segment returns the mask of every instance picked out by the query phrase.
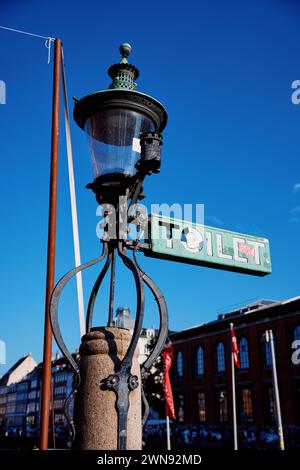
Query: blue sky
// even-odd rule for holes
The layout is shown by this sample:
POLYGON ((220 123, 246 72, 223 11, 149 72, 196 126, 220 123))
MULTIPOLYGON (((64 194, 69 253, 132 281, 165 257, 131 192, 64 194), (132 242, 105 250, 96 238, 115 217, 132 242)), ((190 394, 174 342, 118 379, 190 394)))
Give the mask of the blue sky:
MULTIPOLYGON (((117 0, 111 4, 90 0, 83 2, 2 1, 1 25, 63 39, 70 103, 73 96, 81 97, 93 91, 107 88, 110 81, 106 73, 108 66, 119 60, 118 45, 126 40, 133 45, 131 60, 141 71, 137 90, 153 95, 166 106, 170 118, 164 135, 163 164, 160 175, 149 178, 145 185, 148 203, 205 203, 206 224, 270 238, 273 273, 263 278, 162 261, 141 258, 141 263, 162 289, 168 302, 171 328, 177 330, 215 319, 218 313, 227 311, 234 305, 258 298, 281 299, 299 295, 300 175, 299 151, 300 107, 291 103, 292 82, 300 78, 299 22, 300 8, 298 2, 286 0, 236 1, 213 1, 157 2, 125 5, 117 0)), ((0 267, 1 303, 0 339, 7 344, 7 365, 0 365, 0 375, 21 356, 30 351, 38 361, 42 358, 51 122, 52 64, 47 66, 47 53, 42 40, 0 30, 0 79, 6 82, 8 103, 0 106, 0 161, 1 260, 0 267)), ((84 186, 92 177, 86 139, 81 130, 72 122, 72 133, 82 261, 97 257, 100 247, 95 234, 97 205, 93 196, 84 186)), ((62 126, 60 149, 56 279, 74 265, 65 144, 62 126)), ((61 305, 61 319, 63 334, 70 349, 79 345, 75 284, 67 289, 61 305)), ((117 305, 135 306, 131 295, 132 283, 119 268, 117 305)), ((96 325, 106 322, 106 284, 97 306, 96 325)), ((151 296, 147 296, 145 325, 157 325, 155 305, 151 296)), ((96 269, 84 278, 85 302, 92 282, 97 274, 96 269)))

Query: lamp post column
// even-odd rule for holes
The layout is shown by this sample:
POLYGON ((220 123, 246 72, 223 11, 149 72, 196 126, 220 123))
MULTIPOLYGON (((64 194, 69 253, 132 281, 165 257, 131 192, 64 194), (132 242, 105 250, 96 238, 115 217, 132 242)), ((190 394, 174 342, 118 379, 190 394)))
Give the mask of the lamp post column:
MULTIPOLYGON (((124 357, 128 348, 131 338, 131 333, 127 329, 111 327, 93 328, 91 332, 85 335, 82 339, 80 350, 81 361, 80 366, 81 384, 75 399, 74 422, 76 430, 75 448, 83 450, 103 449, 108 450, 118 450, 118 414, 116 408, 116 396, 107 387, 105 382, 108 377, 113 375, 124 357)), ((141 389, 140 368, 138 360, 138 349, 136 349, 133 359, 132 371, 138 378, 139 386, 129 394, 130 405, 128 410, 127 431, 127 450, 141 450, 142 444, 141 389)))

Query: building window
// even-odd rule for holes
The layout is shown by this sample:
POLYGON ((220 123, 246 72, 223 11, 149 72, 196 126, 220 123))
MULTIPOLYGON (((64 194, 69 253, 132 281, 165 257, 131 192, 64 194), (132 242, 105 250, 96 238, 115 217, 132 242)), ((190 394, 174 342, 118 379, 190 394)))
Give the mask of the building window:
POLYGON ((274 394, 273 387, 269 387, 268 390, 268 404, 269 418, 272 423, 275 422, 276 418, 276 414, 275 399, 274 394))
POLYGON ((178 401, 177 416, 178 422, 184 422, 184 399, 183 395, 179 395, 178 397, 178 401))
POLYGON ((267 367, 271 366, 272 362, 271 353, 271 349, 270 342, 266 342, 266 340, 264 344, 265 356, 265 363, 267 367))
POLYGON ((205 393, 203 392, 198 392, 198 405, 199 417, 199 421, 202 423, 206 421, 206 414, 205 397, 205 393))
POLYGON ((26 404, 18 404, 16 407, 16 413, 22 413, 22 414, 24 413, 25 415, 26 411, 26 404))
POLYGON ((299 361, 300 357, 299 352, 300 354, 300 325, 298 325, 293 329, 292 336, 292 347, 294 351, 294 352, 291 357, 291 361, 293 365, 298 365, 298 367, 300 363, 299 361))
POLYGON ((64 400, 55 400, 54 403, 54 408, 57 409, 63 409, 64 407, 64 400))
POLYGON ((222 422, 223 423, 228 421, 228 415, 227 398, 227 394, 225 390, 220 390, 218 393, 218 400, 219 418, 220 422, 222 422))
POLYGON ((36 405, 33 401, 33 403, 29 403, 27 406, 27 413, 31 413, 36 411, 36 405))
POLYGON ((31 381, 31 383, 30 388, 33 389, 37 387, 37 379, 35 379, 31 381))
POLYGON ((56 374, 54 379, 55 383, 62 382, 66 381, 67 379, 67 373, 63 372, 56 374))
POLYGON ((295 327, 293 331, 293 340, 299 340, 300 342, 300 325, 299 325, 295 327))
POLYGON ((13 402, 16 401, 17 396, 15 392, 14 394, 9 394, 7 398, 8 403, 9 402, 13 402))
POLYGON ((35 423, 35 416, 28 416, 27 415, 26 420, 27 425, 29 425, 33 426, 35 423))
POLYGON ((242 421, 245 422, 252 422, 253 420, 253 416, 252 397, 251 390, 249 389, 243 389, 242 393, 243 403, 243 410, 242 421))
POLYGON ((198 347, 197 352, 197 375, 199 376, 204 375, 204 351, 203 347, 198 347))
POLYGON ((15 413, 16 407, 15 405, 9 405, 8 407, 7 405, 6 412, 7 413, 11 414, 15 413))
POLYGON ((240 359, 240 363, 241 369, 248 369, 249 367, 249 357, 248 344, 248 340, 244 337, 240 339, 239 345, 240 359))
POLYGON ((55 423, 63 424, 64 422, 64 415, 60 413, 59 414, 55 414, 55 423))
POLYGON ((294 389, 294 400, 295 414, 299 423, 300 419, 300 382, 299 382, 295 384, 294 389))
POLYGON ((23 382, 19 384, 18 383, 17 388, 18 392, 25 391, 26 391, 28 387, 28 383, 27 382, 23 382))
POLYGON ((177 373, 178 377, 183 377, 183 355, 181 351, 178 351, 177 356, 177 373))
POLYGON ((64 395, 66 392, 66 387, 64 386, 58 386, 60 387, 55 387, 54 391, 54 395, 64 395))
POLYGON ((224 344, 220 342, 217 346, 217 371, 218 373, 225 372, 225 353, 224 344))
POLYGON ((27 399, 27 394, 23 393, 18 393, 17 395, 17 399, 15 400, 19 401, 23 401, 27 399))

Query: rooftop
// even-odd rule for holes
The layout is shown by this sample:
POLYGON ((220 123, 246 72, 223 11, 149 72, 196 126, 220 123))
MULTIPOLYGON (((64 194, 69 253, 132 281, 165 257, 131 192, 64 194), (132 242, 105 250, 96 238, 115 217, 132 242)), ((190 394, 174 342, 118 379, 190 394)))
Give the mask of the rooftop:
POLYGON ((31 353, 28 353, 28 354, 18 360, 3 376, 0 380, 0 386, 6 386, 9 381, 9 379, 12 373, 25 362, 28 357, 31 357, 31 353))
POLYGON ((285 313, 296 309, 296 313, 300 314, 300 296, 280 301, 277 301, 262 299, 252 302, 237 309, 218 315, 218 319, 205 323, 204 323, 185 329, 178 333, 172 334, 172 341, 179 341, 184 338, 196 336, 215 332, 218 329, 223 329, 228 327, 230 321, 235 323, 235 327, 244 324, 246 318, 257 322, 260 316, 263 318, 264 314, 270 319, 280 311, 285 313))

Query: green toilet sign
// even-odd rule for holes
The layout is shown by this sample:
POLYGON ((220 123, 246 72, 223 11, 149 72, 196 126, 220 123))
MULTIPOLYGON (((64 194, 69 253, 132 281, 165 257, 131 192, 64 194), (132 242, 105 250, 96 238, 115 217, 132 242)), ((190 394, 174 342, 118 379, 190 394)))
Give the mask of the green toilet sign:
POLYGON ((266 238, 262 238, 249 235, 242 234, 208 226, 171 218, 165 216, 153 214, 151 216, 150 241, 150 250, 145 251, 146 256, 154 257, 215 268, 260 276, 263 276, 271 273, 271 266, 269 242, 266 238))

